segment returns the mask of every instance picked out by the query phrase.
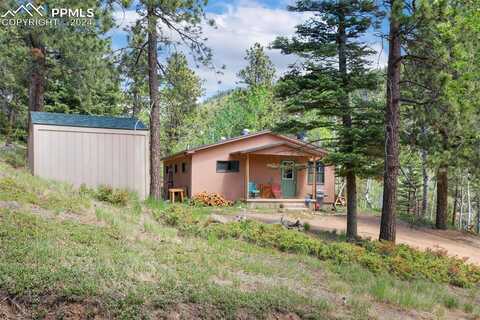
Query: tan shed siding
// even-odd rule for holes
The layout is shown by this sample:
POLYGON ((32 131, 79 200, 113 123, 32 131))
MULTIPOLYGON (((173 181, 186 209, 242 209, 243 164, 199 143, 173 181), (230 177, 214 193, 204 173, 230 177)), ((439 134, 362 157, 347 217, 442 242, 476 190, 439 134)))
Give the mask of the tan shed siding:
POLYGON ((148 131, 118 130, 38 125, 34 125, 34 152, 33 161, 35 170, 34 174, 45 178, 69 182, 78 187, 83 184, 93 188, 103 184, 118 188, 122 188, 136 191, 141 199, 145 199, 148 194, 148 150, 148 131))

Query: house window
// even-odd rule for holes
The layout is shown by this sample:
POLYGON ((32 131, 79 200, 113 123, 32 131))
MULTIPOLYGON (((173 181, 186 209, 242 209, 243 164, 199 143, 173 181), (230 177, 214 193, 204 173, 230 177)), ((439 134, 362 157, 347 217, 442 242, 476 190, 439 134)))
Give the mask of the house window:
POLYGON ((231 161, 217 161, 216 166, 216 171, 221 173, 232 172, 239 172, 239 161, 237 160, 233 160, 231 161))
MULTIPOLYGON (((316 179, 317 184, 324 184, 325 175, 324 172, 324 166, 322 162, 321 161, 317 161, 316 164, 316 179)), ((309 161, 308 164, 308 184, 312 184, 313 178, 313 162, 309 161)))
POLYGON ((174 166, 174 172, 177 173, 178 171, 178 167, 176 163, 174 166))
POLYGON ((294 170, 295 162, 291 161, 283 161, 283 165, 284 167, 282 173, 282 179, 285 180, 293 180, 294 178, 294 170))
POLYGON ((182 162, 182 173, 185 173, 186 171, 186 163, 184 162, 182 162))

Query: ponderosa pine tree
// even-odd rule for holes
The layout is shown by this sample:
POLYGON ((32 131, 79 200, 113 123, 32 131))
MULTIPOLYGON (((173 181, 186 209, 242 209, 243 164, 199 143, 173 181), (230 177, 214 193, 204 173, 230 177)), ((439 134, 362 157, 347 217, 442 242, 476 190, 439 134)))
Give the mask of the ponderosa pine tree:
MULTIPOLYGON (((10 26, 0 33, 0 41, 11 53, 15 55, 14 66, 9 68, 8 74, 15 76, 8 81, 9 100, 9 105, 15 108, 9 109, 9 119, 19 119, 25 123, 20 128, 26 128, 28 111, 53 111, 87 113, 114 113, 121 97, 120 81, 112 60, 110 41, 105 34, 113 24, 110 7, 105 4, 110 1, 101 2, 90 0, 80 2, 71 0, 50 0, 47 5, 77 9, 94 8, 93 24, 80 26, 71 24, 59 24, 55 26, 10 26)), ((18 1, 4 1, 1 6, 6 9, 14 9, 18 7, 18 1)), ((33 1, 37 5, 45 5, 45 1, 33 1)), ((26 15, 25 11, 17 14, 26 15)))
POLYGON ((119 68, 126 87, 126 95, 125 112, 131 114, 135 117, 139 116, 143 110, 147 110, 149 105, 148 72, 148 63, 146 55, 142 53, 146 37, 146 30, 142 25, 141 21, 137 21, 134 25, 127 29, 128 35, 128 47, 123 49, 120 58, 120 63, 119 68))
POLYGON ((241 81, 251 87, 266 86, 272 86, 275 76, 275 68, 269 57, 265 54, 263 46, 256 42, 253 46, 246 50, 246 55, 244 58, 248 63, 248 65, 238 73, 238 77, 241 78, 241 81))
POLYGON ((293 68, 290 73, 283 77, 278 86, 279 95, 285 100, 286 110, 293 116, 283 124, 280 129, 298 132, 327 126, 334 130, 337 138, 331 145, 335 151, 330 154, 326 160, 340 166, 339 173, 347 178, 347 236, 351 241, 357 237, 357 175, 370 174, 378 168, 378 161, 382 154, 382 111, 379 104, 368 96, 368 91, 377 90, 379 82, 378 75, 370 70, 371 65, 367 58, 376 53, 360 40, 370 28, 376 27, 377 18, 382 15, 374 1, 368 0, 359 1, 298 1, 288 10, 298 12, 312 12, 314 16, 301 25, 297 26, 296 36, 291 39, 280 37, 274 42, 273 47, 279 49, 285 54, 296 54, 303 58, 305 62, 293 68), (364 99, 352 99, 353 92, 362 92, 364 99))
MULTIPOLYGON (((139 11, 143 19, 147 19, 147 39, 145 43, 147 50, 148 61, 150 108, 150 196, 155 199, 161 199, 161 156, 162 152, 161 143, 160 103, 159 98, 159 79, 160 75, 159 70, 163 70, 163 65, 159 63, 158 58, 159 45, 169 46, 176 45, 187 47, 194 56, 198 62, 207 63, 211 58, 211 52, 205 45, 205 40, 202 36, 202 23, 205 19, 204 8, 208 1, 203 0, 172 1, 154 0, 142 0, 140 3, 139 11), (167 29, 171 32, 169 37, 166 32, 162 31, 161 38, 158 29, 160 23, 163 29, 167 29), (175 36, 177 40, 173 39, 175 36)), ((144 52, 144 46, 141 47, 140 54, 144 52)), ((209 21, 211 25, 214 22, 209 21)))
POLYGON ((478 77, 480 66, 478 62, 478 46, 473 39, 478 39, 480 33, 473 20, 478 17, 479 5, 473 6, 455 1, 447 1, 435 3, 423 1, 418 4, 417 11, 418 19, 423 22, 417 25, 416 29, 408 39, 406 48, 405 71, 406 77, 403 81, 402 100, 412 108, 411 118, 417 126, 418 138, 416 142, 419 147, 428 151, 436 171, 437 178, 436 225, 437 229, 446 229, 448 216, 448 174, 453 168, 469 166, 471 157, 475 152, 476 131, 475 130, 478 117, 478 90, 471 79, 478 77))
POLYGON ((387 70, 385 124, 385 151, 383 193, 383 199, 381 221, 379 239, 394 242, 396 238, 396 217, 397 195, 397 181, 399 169, 399 144, 400 104, 400 88, 401 56, 402 19, 404 7, 404 0, 392 0, 387 1, 390 8, 389 17, 389 32, 388 41, 389 49, 387 70))
POLYGON ((203 93, 202 86, 202 81, 188 65, 188 61, 183 53, 173 53, 168 59, 166 65, 164 74, 161 83, 161 108, 162 116, 161 116, 163 143, 164 155, 168 155, 172 153, 174 148, 178 142, 180 137, 180 131, 186 120, 192 113, 197 106, 198 100, 203 93))

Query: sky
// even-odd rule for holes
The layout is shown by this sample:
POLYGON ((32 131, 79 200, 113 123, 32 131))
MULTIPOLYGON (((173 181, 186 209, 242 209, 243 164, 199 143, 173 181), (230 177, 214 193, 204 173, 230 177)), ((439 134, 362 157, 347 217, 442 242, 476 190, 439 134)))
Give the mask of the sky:
MULTIPOLYGON (((288 70, 288 66, 296 61, 296 57, 289 55, 283 55, 277 50, 271 50, 267 48, 277 36, 292 36, 295 31, 295 26, 305 21, 309 17, 304 13, 296 13, 287 11, 286 6, 292 3, 292 0, 210 0, 206 8, 207 18, 215 20, 216 28, 204 26, 204 34, 207 39, 206 45, 213 50, 213 64, 224 74, 220 74, 206 67, 197 68, 191 59, 191 65, 203 81, 203 85, 205 92, 204 98, 212 96, 219 92, 239 86, 237 72, 246 66, 244 58, 246 50, 257 41, 266 48, 266 52, 277 69, 277 76, 280 76, 288 70), (220 69, 223 65, 227 66, 225 70, 220 69)), ((126 46, 126 40, 127 34, 122 29, 137 21, 138 15, 133 8, 126 10, 119 10, 114 14, 118 26, 112 34, 113 48, 118 49, 126 46)), ((372 34, 367 35, 366 40, 379 53, 371 57, 375 67, 382 67, 386 65, 386 52, 381 40, 372 34)))

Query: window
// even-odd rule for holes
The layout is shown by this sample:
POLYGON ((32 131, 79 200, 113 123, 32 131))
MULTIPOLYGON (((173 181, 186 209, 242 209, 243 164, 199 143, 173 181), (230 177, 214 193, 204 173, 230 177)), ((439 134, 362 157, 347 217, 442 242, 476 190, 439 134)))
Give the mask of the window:
POLYGON ((216 171, 221 173, 230 172, 239 172, 239 161, 237 160, 233 160, 231 161, 217 161, 216 166, 216 171))
POLYGON ((174 166, 174 172, 177 173, 178 171, 178 167, 176 163, 174 166))
MULTIPOLYGON (((324 184, 324 167, 323 163, 320 162, 322 161, 317 161, 316 166, 316 179, 317 184, 324 184)), ((308 164, 308 184, 312 184, 313 178, 313 162, 309 161, 308 164)))
POLYGON ((186 163, 184 162, 182 162, 182 173, 185 173, 186 171, 186 163))
POLYGON ((165 174, 168 174, 169 172, 169 166, 165 166, 165 174))
POLYGON ((284 167, 282 173, 282 179, 285 180, 293 180, 294 178, 294 170, 295 162, 291 161, 283 161, 282 163, 284 167))

